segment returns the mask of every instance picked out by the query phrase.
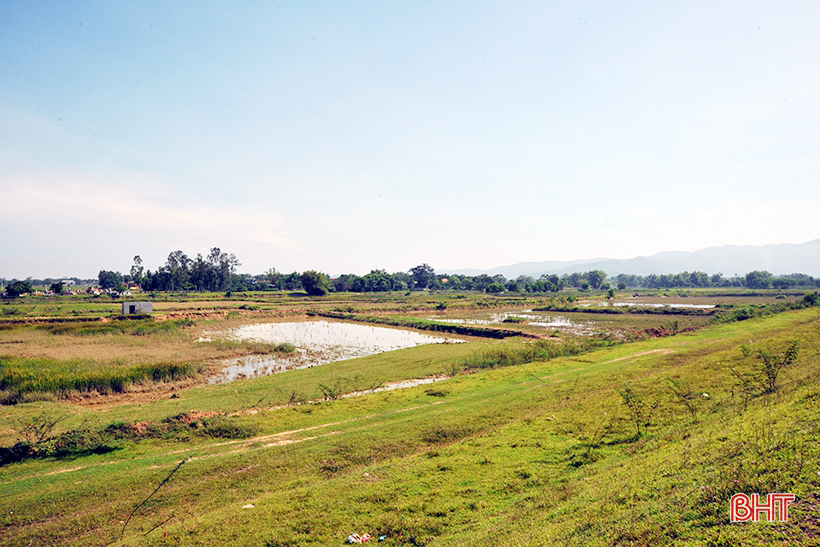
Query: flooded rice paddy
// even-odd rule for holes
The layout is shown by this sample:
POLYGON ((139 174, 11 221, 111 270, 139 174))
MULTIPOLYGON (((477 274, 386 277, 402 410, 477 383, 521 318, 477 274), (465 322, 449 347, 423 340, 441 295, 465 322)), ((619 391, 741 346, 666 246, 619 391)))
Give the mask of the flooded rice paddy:
MULTIPOLYGON (((666 307, 676 309, 712 309, 716 307, 714 304, 701 304, 679 303, 657 303, 637 301, 632 301, 630 302, 614 302, 610 304, 614 307, 643 307, 662 308, 666 307)), ((610 305, 609 303, 604 303, 604 307, 610 305)))
POLYGON ((639 310, 641 306, 649 306, 654 309, 667 309, 684 308, 709 310, 716 307, 714 303, 700 302, 683 302, 666 299, 660 302, 654 302, 649 299, 625 299, 611 303, 599 300, 590 300, 578 302, 576 311, 535 311, 531 309, 522 309, 499 311, 443 311, 431 316, 429 312, 421 317, 437 322, 494 327, 521 331, 539 336, 584 336, 609 335, 624 339, 645 329, 657 328, 670 321, 676 321, 679 328, 702 325, 709 320, 710 315, 681 315, 669 316, 661 314, 632 314, 629 310, 639 310), (603 308, 609 305, 621 307, 626 313, 621 314, 603 313, 603 308))
MULTIPOLYGON (((459 339, 424 334, 413 331, 392 328, 327 321, 304 321, 300 322, 267 323, 253 324, 237 328, 221 336, 232 340, 277 343, 285 342, 296 346, 296 351, 290 354, 252 355, 226 361, 226 368, 210 379, 209 383, 220 383, 316 366, 332 362, 406 348, 425 344, 463 342, 459 339)), ((221 335, 212 332, 213 337, 221 335)))
POLYGON ((517 328, 518 321, 532 327, 539 327, 546 330, 560 329, 578 335, 589 335, 600 330, 592 322, 584 321, 575 321, 564 315, 546 314, 527 309, 518 311, 474 313, 468 316, 448 315, 441 314, 427 317, 431 321, 446 323, 517 328))

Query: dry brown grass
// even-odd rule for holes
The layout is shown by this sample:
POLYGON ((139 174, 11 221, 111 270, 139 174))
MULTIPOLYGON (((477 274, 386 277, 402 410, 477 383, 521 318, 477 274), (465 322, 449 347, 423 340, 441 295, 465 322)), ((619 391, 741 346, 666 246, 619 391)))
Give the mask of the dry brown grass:
POLYGON ((202 364, 252 353, 252 347, 221 347, 197 342, 205 331, 225 331, 248 322, 248 318, 236 318, 228 320, 205 322, 201 325, 183 328, 169 332, 159 332, 141 336, 122 333, 111 333, 91 335, 55 334, 41 328, 26 326, 0 331, 0 354, 26 358, 44 358, 62 360, 89 360, 100 365, 130 366, 158 362, 194 362, 202 364))

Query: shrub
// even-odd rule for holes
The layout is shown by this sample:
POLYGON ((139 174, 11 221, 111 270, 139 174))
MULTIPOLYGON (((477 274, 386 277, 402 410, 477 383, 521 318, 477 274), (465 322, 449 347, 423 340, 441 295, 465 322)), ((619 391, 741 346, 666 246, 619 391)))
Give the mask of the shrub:
POLYGON ((12 422, 12 427, 22 441, 29 446, 33 446, 38 444, 49 438, 56 425, 65 418, 65 415, 44 411, 39 414, 29 418, 23 419, 17 419, 12 422))
POLYGON ((636 427, 636 434, 634 438, 637 440, 648 428, 651 424, 651 416, 653 412, 659 404, 658 398, 652 402, 647 404, 643 395, 626 385, 624 388, 618 391, 621 396, 623 404, 628 408, 631 417, 636 427))
POLYGON ((310 270, 303 273, 300 278, 303 287, 307 294, 313 296, 324 296, 331 290, 332 286, 330 279, 326 274, 312 270, 310 270))
POLYGON ((472 432, 470 428, 461 426, 447 426, 443 425, 434 427, 422 433, 421 438, 424 441, 430 443, 442 443, 455 441, 470 435, 472 432))
POLYGON ((203 421, 204 426, 201 430, 201 434, 209 437, 231 439, 241 439, 253 437, 259 432, 258 426, 238 423, 233 419, 224 417, 215 417, 217 418, 207 419, 203 421))
POLYGON ((29 444, 22 441, 20 441, 11 447, 0 447, 0 466, 19 462, 29 458, 35 455, 35 452, 29 444))
POLYGON ((67 431, 38 444, 37 449, 38 455, 45 456, 50 456, 58 459, 73 458, 93 454, 101 454, 113 451, 119 448, 116 439, 102 431, 95 431, 86 429, 67 431))
MULTIPOLYGON (((730 367, 731 374, 737 379, 740 390, 744 397, 744 402, 753 397, 776 392, 779 388, 778 378, 783 369, 791 365, 798 358, 798 340, 793 340, 782 353, 775 352, 770 349, 758 349, 755 355, 756 360, 750 373, 730 367)), ((751 356, 752 352, 748 346, 741 346, 742 358, 747 358, 751 356)))
POLYGON ((505 323, 516 323, 516 324, 525 322, 526 320, 525 318, 514 316, 510 316, 505 318, 502 322, 505 323))

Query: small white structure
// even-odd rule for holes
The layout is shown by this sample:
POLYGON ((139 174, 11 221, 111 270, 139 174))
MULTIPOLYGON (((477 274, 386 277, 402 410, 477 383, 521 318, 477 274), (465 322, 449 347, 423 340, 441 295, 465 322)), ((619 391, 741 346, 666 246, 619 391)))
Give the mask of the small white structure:
POLYGON ((145 315, 153 313, 153 306, 152 302, 122 302, 122 315, 145 315))

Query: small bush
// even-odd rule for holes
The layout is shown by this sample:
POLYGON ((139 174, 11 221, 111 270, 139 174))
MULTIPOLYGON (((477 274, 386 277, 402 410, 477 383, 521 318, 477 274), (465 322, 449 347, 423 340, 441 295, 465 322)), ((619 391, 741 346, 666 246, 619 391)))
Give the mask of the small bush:
POLYGON ((456 441, 469 435, 473 432, 469 428, 465 427, 440 426, 436 426, 422 433, 421 439, 426 442, 431 443, 443 443, 456 441))
POLYGON ((29 444, 20 440, 11 447, 0 447, 0 466, 19 462, 29 458, 36 454, 35 452, 29 444))
POLYGON ((113 451, 119 448, 116 439, 102 431, 94 431, 86 429, 68 431, 38 444, 36 449, 39 455, 45 457, 53 457, 59 459, 74 458, 94 454, 101 454, 113 451))
POLYGON ((651 424, 651 418, 653 413, 661 402, 656 398, 651 402, 646 401, 645 395, 626 385, 624 388, 618 391, 622 399, 623 404, 628 408, 629 413, 636 428, 636 432, 634 440, 640 438, 642 434, 646 432, 651 424))
POLYGON ((64 419, 65 415, 44 411, 39 414, 29 418, 23 419, 17 419, 12 422, 12 427, 17 434, 19 439, 29 446, 33 446, 38 444, 50 437, 52 432, 58 423, 64 419))
MULTIPOLYGON (((773 393, 779 390, 779 378, 783 369, 788 367, 798 358, 798 341, 794 340, 780 354, 770 349, 758 349, 755 355, 756 361, 751 367, 752 371, 743 371, 730 366, 730 371, 737 381, 737 385, 744 398, 744 405, 753 397, 773 393)), ((752 355, 752 350, 747 346, 741 346, 741 353, 744 360, 752 355)))
POLYGON ((568 465, 576 468, 596 462, 600 458, 600 454, 594 450, 588 447, 587 449, 572 453, 568 459, 568 465))
POLYGON ((514 316, 510 316, 501 321, 504 323, 513 323, 517 324, 519 323, 523 323, 527 320, 525 318, 514 316))
POLYGON ((103 434, 117 440, 134 439, 138 437, 137 430, 134 425, 127 422, 115 422, 105 426, 102 430, 103 434))
POLYGON ((241 439, 253 437, 259 432, 259 426, 235 423, 237 422, 230 418, 220 417, 208 419, 203 422, 204 426, 201 430, 201 434, 209 437, 229 439, 241 439))

